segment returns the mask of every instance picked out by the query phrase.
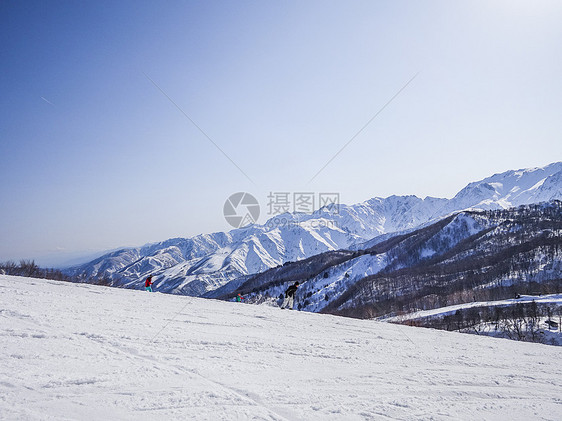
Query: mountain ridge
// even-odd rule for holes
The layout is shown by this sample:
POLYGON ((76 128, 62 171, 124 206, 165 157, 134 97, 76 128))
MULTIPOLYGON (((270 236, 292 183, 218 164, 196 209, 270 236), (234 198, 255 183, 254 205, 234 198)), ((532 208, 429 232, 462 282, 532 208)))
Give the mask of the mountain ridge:
POLYGON ((109 253, 85 264, 64 271, 83 280, 104 277, 111 286, 139 288, 144 277, 152 273, 156 279, 155 288, 163 292, 200 296, 239 278, 254 274, 288 262, 302 260, 317 254, 342 249, 349 249, 385 234, 411 230, 460 210, 469 209, 502 209, 535 202, 562 198, 562 161, 542 167, 506 171, 469 184, 449 200, 428 196, 423 199, 413 195, 403 196, 375 197, 357 204, 322 208, 310 214, 284 214, 273 217, 262 225, 254 225, 225 232, 202 234, 189 238, 175 238, 134 248, 126 248, 109 253))
POLYGON ((425 227, 390 237, 365 249, 360 249, 353 252, 343 250, 324 253, 299 262, 292 262, 253 276, 234 288, 224 287, 210 293, 208 297, 229 300, 241 292, 249 303, 276 305, 289 284, 295 281, 301 282, 295 298, 299 310, 365 318, 388 316, 470 302, 479 299, 486 301, 510 298, 518 294, 547 294, 562 293, 562 201, 555 200, 547 203, 526 205, 506 210, 471 210, 458 212, 425 227))

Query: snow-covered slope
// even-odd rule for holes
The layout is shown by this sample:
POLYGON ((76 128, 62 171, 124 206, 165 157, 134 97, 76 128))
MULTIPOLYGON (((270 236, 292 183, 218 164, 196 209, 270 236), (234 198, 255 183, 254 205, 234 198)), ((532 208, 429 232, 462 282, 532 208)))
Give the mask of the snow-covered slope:
POLYGON ((4 276, 0 276, 1 359, 0 366, 0 419, 53 420, 180 420, 363 420, 398 419, 471 420, 485 419, 534 420, 562 420, 560 350, 555 347, 323 315, 139 291, 4 276))
POLYGON ((426 310, 417 311, 399 316, 387 317, 383 317, 379 319, 389 322, 395 322, 399 323, 413 320, 434 317, 441 317, 454 314, 457 310, 461 310, 480 307, 494 307, 498 306, 503 307, 509 307, 519 303, 528 303, 535 302, 541 304, 545 304, 562 305, 562 294, 548 294, 550 295, 536 296, 526 296, 524 295, 517 298, 496 301, 478 302, 473 302, 426 310))
POLYGON ((397 323, 482 335, 553 345, 562 346, 562 294, 537 295, 521 295, 516 298, 492 301, 478 301, 426 310, 417 311, 397 316, 380 318, 380 320, 397 323))
POLYGON ((525 205, 508 210, 480 211, 473 210, 460 212, 421 228, 367 243, 370 247, 347 251, 329 252, 297 262, 292 262, 247 278, 235 288, 221 288, 206 295, 211 298, 232 299, 240 292, 251 303, 276 302, 294 281, 301 283, 295 297, 297 309, 316 312, 320 311, 369 318, 395 312, 402 313, 474 301, 477 297, 483 300, 510 298, 517 294, 530 293, 540 294, 559 292, 562 267, 562 202, 554 201, 537 205, 525 205))
POLYGON ((86 279, 94 277, 106 277, 113 286, 140 287, 143 279, 149 274, 155 275, 155 288, 160 291, 198 296, 218 288, 245 275, 258 273, 289 261, 297 261, 326 251, 351 248, 384 234, 413 229, 459 210, 471 208, 489 209, 504 208, 554 199, 562 199, 562 161, 545 167, 505 172, 468 185, 451 200, 428 197, 422 199, 415 196, 393 196, 386 198, 376 198, 354 205, 341 205, 337 208, 324 208, 312 214, 282 214, 262 225, 256 225, 223 233, 205 234, 190 238, 178 238, 137 248, 124 249, 110 253, 84 265, 71 269, 66 273, 86 279))

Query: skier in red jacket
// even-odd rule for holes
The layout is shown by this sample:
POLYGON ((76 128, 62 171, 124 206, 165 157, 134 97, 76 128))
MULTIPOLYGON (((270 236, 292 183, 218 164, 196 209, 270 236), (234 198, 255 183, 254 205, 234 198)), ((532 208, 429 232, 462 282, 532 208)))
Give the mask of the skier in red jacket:
POLYGON ((152 292, 152 283, 153 285, 152 279, 152 275, 148 276, 145 282, 145 290, 151 292, 152 292))

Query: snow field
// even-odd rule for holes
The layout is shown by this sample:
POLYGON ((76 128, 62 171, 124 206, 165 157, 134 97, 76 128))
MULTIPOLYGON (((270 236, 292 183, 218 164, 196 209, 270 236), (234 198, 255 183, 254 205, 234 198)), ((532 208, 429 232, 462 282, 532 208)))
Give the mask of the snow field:
POLYGON ((0 364, 0 419, 83 420, 115 419, 122 420, 191 419, 204 420, 407 420, 416 419, 457 420, 499 419, 522 420, 537 419, 562 420, 562 374, 560 348, 541 345, 286 310, 276 308, 136 291, 0 275, 0 350, 4 358, 0 364))

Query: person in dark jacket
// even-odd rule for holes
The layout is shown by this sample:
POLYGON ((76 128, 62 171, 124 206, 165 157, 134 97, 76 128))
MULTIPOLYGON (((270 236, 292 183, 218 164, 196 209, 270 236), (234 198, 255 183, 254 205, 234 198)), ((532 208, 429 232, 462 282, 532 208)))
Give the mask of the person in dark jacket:
POLYGON ((145 282, 145 290, 151 292, 152 292, 152 283, 153 285, 152 279, 152 275, 149 275, 145 282))
POLYGON ((286 290, 284 300, 281 306, 282 309, 286 308, 293 309, 293 306, 294 296, 298 288, 299 284, 298 280, 286 290))

